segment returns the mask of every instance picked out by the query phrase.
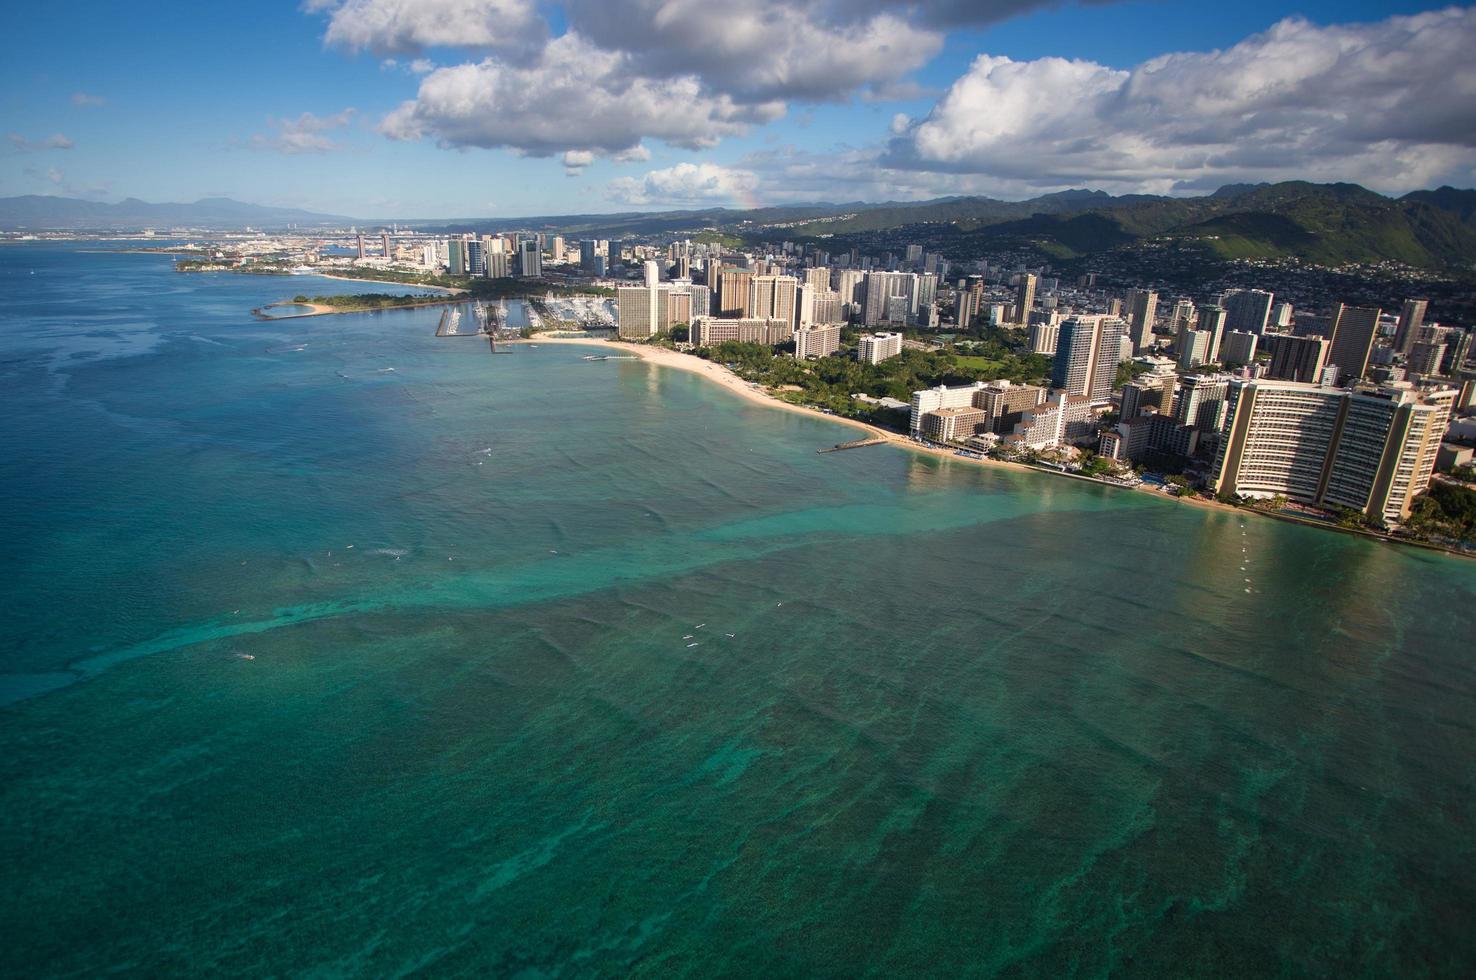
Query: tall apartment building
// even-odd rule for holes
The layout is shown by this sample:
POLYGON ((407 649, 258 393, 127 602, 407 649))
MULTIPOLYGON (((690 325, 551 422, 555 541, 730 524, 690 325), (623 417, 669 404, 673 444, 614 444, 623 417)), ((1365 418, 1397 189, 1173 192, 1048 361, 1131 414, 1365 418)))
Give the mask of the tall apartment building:
POLYGON ((357 234, 357 259, 362 260, 366 257, 365 240, 365 236, 362 234, 357 234))
POLYGON ((1335 308, 1331 319, 1330 340, 1328 363, 1337 366, 1339 370, 1339 382, 1344 383, 1361 378, 1365 375, 1379 325, 1380 309, 1353 307, 1340 303, 1335 308))
POLYGON ((858 362, 874 365, 901 354, 903 335, 898 332, 864 334, 858 339, 857 356, 858 362))
POLYGON ((485 275, 486 267, 486 250, 483 241, 476 239, 468 239, 464 243, 468 275, 480 277, 485 275))
POLYGON ((1170 372, 1158 374, 1143 374, 1122 387, 1120 418, 1127 420, 1135 418, 1151 407, 1159 414, 1166 416, 1172 415, 1178 379, 1176 374, 1170 372))
POLYGON ((1189 371, 1203 364, 1211 362, 1210 353, 1214 338, 1211 331, 1190 329, 1180 333, 1177 341, 1179 348, 1178 365, 1181 370, 1189 371))
POLYGON ((1221 358, 1220 349, 1228 321, 1228 313, 1223 307, 1216 305, 1206 305, 1199 310, 1197 330, 1208 332, 1211 336, 1205 360, 1211 363, 1218 363, 1221 358))
POLYGON ((1428 306, 1428 299, 1410 299, 1403 303, 1393 346, 1397 352, 1407 357, 1413 345, 1418 342, 1418 335, 1423 325, 1428 306))
POLYGON ((1099 315, 1075 315, 1062 322, 1052 369, 1052 387, 1065 390, 1070 395, 1087 398, 1095 402, 1107 401, 1115 380, 1121 349, 1122 321, 1099 315))
POLYGON ((383 232, 381 236, 382 255, 387 260, 392 258, 392 246, 391 237, 388 232, 383 232))
POLYGON ((1408 385, 1346 389, 1293 382, 1259 380, 1231 382, 1227 397, 1226 418, 1214 468, 1215 490, 1262 498, 1282 494, 1297 501, 1323 507, 1348 507, 1382 523, 1396 523, 1408 517, 1414 498, 1428 486, 1455 395, 1454 389, 1420 390, 1408 385))
POLYGON ((718 301, 718 316, 750 319, 750 286, 754 276, 749 269, 726 267, 719 272, 718 301))
POLYGON ((1320 337, 1279 334, 1266 337, 1271 356, 1271 360, 1267 373, 1268 380, 1283 380, 1304 383, 1318 383, 1326 364, 1329 345, 1327 340, 1320 337))
POLYGON ((794 333, 793 326, 785 319, 703 317, 694 317, 690 326, 690 342, 696 346, 709 346, 728 341, 763 344, 772 346, 788 342, 794 333))
POLYGON ((1128 292, 1126 299, 1126 307, 1130 334, 1133 340, 1135 354, 1141 354, 1152 346, 1158 296, 1156 292, 1147 290, 1133 289, 1128 292))
POLYGON ((1222 336, 1218 361, 1227 367, 1247 365, 1254 362, 1260 335, 1249 331, 1233 330, 1222 336))
POLYGON ((499 249, 487 252, 485 256, 486 268, 486 277, 491 278, 510 278, 512 274, 511 269, 510 254, 503 250, 499 249))
POLYGON ((1186 375, 1180 379, 1179 392, 1172 415, 1178 425, 1191 427, 1205 431, 1218 431, 1221 427, 1231 377, 1223 374, 1186 375))
POLYGON ((1056 354, 1059 342, 1060 327, 1059 318, 1054 315, 1050 318, 1044 319, 1032 324, 1029 330, 1029 342, 1032 352, 1052 356, 1056 354))
POLYGON ((865 300, 863 310, 863 323, 869 327, 884 322, 897 309, 889 302, 895 297, 903 297, 910 306, 914 290, 915 274, 900 272, 871 272, 865 278, 865 300))
POLYGON ((984 287, 982 277, 970 277, 966 286, 957 290, 955 317, 957 325, 961 328, 968 328, 981 313, 984 287))
POLYGON ((640 285, 635 286, 622 286, 617 289, 617 330, 620 337, 627 339, 648 339, 670 328, 669 285, 640 285))
POLYGON ((1227 317, 1225 326, 1227 330, 1248 332, 1258 335, 1264 333, 1270 320, 1274 302, 1274 293, 1256 289, 1236 289, 1225 292, 1221 305, 1225 308, 1227 317))
POLYGON ((1039 278, 1033 274, 1025 273, 1020 276, 1020 280, 1017 286, 1015 298, 1015 324, 1022 327, 1028 326, 1030 313, 1034 306, 1035 296, 1039 278))
POLYGON ((830 324, 813 324, 802 327, 794 332, 795 353, 795 359, 821 358, 834 353, 839 349, 842 325, 838 323, 830 324))
POLYGON ((536 238, 529 238, 520 242, 518 250, 519 260, 519 274, 525 278, 536 278, 542 276, 542 253, 536 238))
POLYGON ((803 282, 818 291, 829 290, 831 286, 830 270, 824 266, 806 269, 804 273, 803 282))
POLYGON ((467 273, 466 243, 462 238, 454 237, 448 241, 448 274, 452 276, 461 276, 467 273))
POLYGON ((749 285, 749 298, 747 306, 747 315, 752 318, 765 319, 784 319, 797 324, 797 309, 796 305, 798 281, 795 277, 787 275, 759 275, 752 278, 749 285))

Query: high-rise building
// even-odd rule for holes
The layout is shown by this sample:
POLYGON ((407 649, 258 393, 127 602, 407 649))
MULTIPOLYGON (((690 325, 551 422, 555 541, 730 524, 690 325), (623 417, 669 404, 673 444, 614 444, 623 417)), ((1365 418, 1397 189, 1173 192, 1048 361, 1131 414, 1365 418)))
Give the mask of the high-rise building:
POLYGON ((357 259, 362 260, 366 257, 365 240, 365 236, 362 234, 357 234, 357 259))
POLYGON ((1199 366, 1210 362, 1210 350, 1214 339, 1211 331, 1192 329, 1180 333, 1178 341, 1179 352, 1178 357, 1178 365, 1181 370, 1189 371, 1199 366))
POLYGON ((804 270, 803 283, 817 290, 828 290, 831 288, 830 269, 823 267, 816 267, 804 270))
POLYGON ((1227 398, 1226 417, 1214 467, 1215 490, 1262 498, 1279 495, 1320 507, 1347 507, 1382 523, 1397 523, 1409 515, 1414 498, 1427 488, 1455 395, 1454 389, 1420 390, 1407 385, 1347 389, 1291 382, 1258 380, 1231 382, 1227 398))
POLYGON ((1212 363, 1220 362, 1220 349, 1228 318, 1228 313, 1223 307, 1216 305, 1206 305, 1199 310, 1197 329, 1211 334, 1205 361, 1212 363))
POLYGON ((1418 335, 1423 325, 1428 306, 1428 299, 1411 299, 1404 302, 1399 318, 1397 331, 1394 342, 1395 351, 1407 357, 1413 345, 1418 342, 1418 335))
POLYGON ((480 240, 470 239, 464 242, 467 267, 467 274, 473 276, 481 276, 485 274, 486 264, 484 243, 480 240))
POLYGON ((1177 375, 1171 373, 1142 375, 1123 386, 1120 416, 1123 420, 1133 419, 1151 407, 1159 414, 1166 416, 1172 415, 1174 404, 1174 396, 1177 385, 1177 375))
POLYGON ((496 279, 512 278, 511 261, 511 256, 506 250, 498 249, 486 253, 486 277, 496 279))
POLYGON ((1379 325, 1380 309, 1352 307, 1339 303, 1334 309, 1330 334, 1330 344, 1328 363, 1337 366, 1339 370, 1339 383, 1344 383, 1364 377, 1379 325))
POLYGON ((795 350, 794 355, 796 359, 820 358, 835 353, 839 348, 842 325, 837 323, 830 324, 814 324, 802 327, 795 331, 794 336, 795 350))
POLYGON ((1225 292, 1222 304, 1226 312, 1226 330, 1243 331, 1259 335, 1265 332, 1270 319, 1274 301, 1274 293, 1256 289, 1236 289, 1225 292))
POLYGON ((1309 383, 1317 383, 1321 376, 1326 362, 1329 341, 1321 337, 1278 334, 1265 337, 1271 354, 1271 360, 1267 373, 1267 379, 1309 383))
POLYGON ((1179 382, 1179 391, 1172 414, 1176 424, 1208 431, 1220 430, 1230 379, 1229 375, 1217 374, 1196 374, 1183 376, 1179 382))
POLYGON ((1438 341, 1431 340, 1418 342, 1412 345, 1407 356, 1406 366, 1409 375, 1433 375, 1438 374, 1446 353, 1446 343, 1438 341))
POLYGON ((720 316, 738 318, 751 318, 750 299, 750 286, 754 274, 746 269, 726 267, 721 270, 719 277, 718 312, 720 316))
POLYGON ((1226 366, 1238 366, 1251 364, 1255 358, 1259 336, 1253 332, 1236 330, 1225 334, 1221 343, 1218 362, 1226 366))
POLYGON ((1153 329, 1155 321, 1158 296, 1156 292, 1147 290, 1135 289, 1128 291, 1126 305, 1130 334, 1133 341, 1135 354, 1141 354, 1153 346, 1153 329))
POLYGON ((857 360, 862 363, 874 365, 901 354, 903 337, 899 332, 864 334, 858 339, 857 360))
POLYGON ((1051 316, 1040 319, 1030 325, 1030 349, 1037 354, 1055 354, 1055 349, 1061 341, 1061 316, 1052 312, 1051 316))
POLYGON ((795 277, 787 275, 762 275, 751 278, 749 290, 748 315, 754 318, 773 319, 783 319, 797 323, 797 310, 796 305, 798 281, 795 277))
POLYGON ((1025 273, 1020 276, 1015 295, 1015 324, 1021 327, 1028 326, 1030 313, 1034 306, 1035 296, 1038 282, 1038 278, 1035 274, 1025 273))
POLYGON ((617 330, 620 337, 628 339, 647 339, 669 330, 672 323, 671 287, 666 284, 625 286, 617 288, 617 330))
POLYGON ((520 241, 518 250, 520 275, 525 278, 534 278, 542 276, 542 255, 536 236, 520 241))
POLYGON ((882 322, 886 322, 895 310, 889 301, 894 297, 902 297, 909 300, 912 294, 915 276, 909 273, 899 272, 870 272, 865 278, 865 297, 863 320, 866 326, 874 326, 882 322))
POLYGON ((998 434, 1010 433, 1022 419, 1023 413, 1044 403, 1049 393, 1044 387, 1013 383, 1007 380, 997 380, 986 384, 976 392, 972 403, 984 411, 986 416, 985 429, 998 434))
POLYGON ((466 247, 466 241, 459 237, 452 237, 448 243, 448 274, 454 276, 461 276, 466 275, 467 266, 466 247))
POLYGON ((580 240, 580 263, 582 271, 591 275, 596 274, 595 267, 598 250, 598 242, 594 240, 580 240))
POLYGON ((1110 395, 1116 375, 1121 347, 1122 321, 1099 315, 1076 315, 1061 322, 1052 370, 1052 387, 1065 390, 1069 395, 1087 398, 1094 402, 1106 401, 1110 395))
POLYGON ((956 304, 955 317, 957 325, 962 329, 970 327, 981 312, 984 286, 982 277, 975 276, 968 279, 967 285, 959 288, 956 295, 956 304))

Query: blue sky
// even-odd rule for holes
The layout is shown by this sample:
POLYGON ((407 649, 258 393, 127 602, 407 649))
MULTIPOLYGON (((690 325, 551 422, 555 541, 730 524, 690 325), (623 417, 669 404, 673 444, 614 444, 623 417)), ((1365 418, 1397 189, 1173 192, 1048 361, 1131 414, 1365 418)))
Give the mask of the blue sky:
POLYGON ((970 192, 1017 198, 1068 186, 1192 193, 1240 179, 1349 179, 1392 193, 1440 182, 1472 185, 1472 77, 1466 62, 1474 37, 1472 10, 1411 3, 1149 2, 859 3, 838 12, 834 0, 757 7, 756 29, 795 36, 771 18, 800 12, 815 29, 795 51, 768 59, 774 38, 720 66, 733 41, 721 28, 723 5, 701 4, 714 33, 660 37, 648 26, 655 0, 538 6, 532 0, 458 1, 454 16, 483 18, 449 33, 468 42, 451 46, 436 32, 439 0, 312 0, 242 4, 84 2, 36 7, 10 19, 0 86, 0 195, 47 193, 103 199, 189 200, 216 195, 366 217, 465 217, 794 201, 911 198, 970 192), (641 87, 602 101, 526 96, 603 61, 575 89, 641 87), (869 29, 871 38, 906 30, 911 47, 870 51, 846 32, 869 29), (1143 70, 1153 58, 1177 52, 1196 54, 1164 71, 1143 70), (1001 20, 956 15, 993 6, 1025 9, 1001 20), (1305 19, 1271 37, 1263 33, 1294 15, 1305 19), (1338 64, 1318 63, 1333 48, 1344 52, 1338 64), (795 80, 822 57, 814 80, 795 80))

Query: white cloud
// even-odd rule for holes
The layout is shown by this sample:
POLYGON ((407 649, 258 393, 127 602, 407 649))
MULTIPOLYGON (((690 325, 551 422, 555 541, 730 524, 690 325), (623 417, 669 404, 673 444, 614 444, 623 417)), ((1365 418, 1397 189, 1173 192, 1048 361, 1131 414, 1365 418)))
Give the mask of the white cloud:
POLYGON ((575 34, 567 34, 549 42, 537 62, 523 68, 490 58, 480 63, 438 69, 422 79, 417 97, 389 113, 379 130, 394 139, 436 138, 446 146, 507 147, 532 156, 547 156, 573 149, 609 155, 632 151, 646 136, 691 149, 709 147, 724 137, 741 134, 751 126, 777 118, 785 111, 782 103, 741 104, 726 95, 705 94, 699 81, 691 76, 656 80, 633 73, 625 56, 595 48, 575 34))
POLYGON ((594 156, 592 152, 581 150, 573 150, 563 153, 562 162, 567 176, 578 176, 594 162, 594 156))
POLYGON ((99 96, 79 91, 73 93, 71 97, 71 101, 74 106, 85 108, 89 108, 100 107, 106 104, 106 98, 99 96))
POLYGON ((19 152, 24 152, 53 149, 60 150, 70 150, 74 148, 75 142, 60 132, 39 140, 31 140, 20 134, 12 132, 6 135, 9 141, 19 152))
POLYGON ((271 136, 256 134, 251 139, 251 145, 256 148, 273 150, 287 154, 299 154, 331 151, 338 148, 338 143, 325 134, 331 131, 346 126, 351 122, 355 109, 348 108, 330 116, 318 116, 307 111, 294 119, 268 120, 277 129, 277 133, 271 136))
POLYGON ((796 100, 830 101, 844 99, 863 86, 890 85, 931 59, 941 47, 942 35, 885 11, 861 18, 831 16, 846 7, 822 3, 800 4, 761 0, 715 8, 709 0, 566 0, 570 26, 604 49, 629 53, 637 70, 652 77, 695 75, 709 88, 743 101, 796 100))
POLYGON ((541 43, 547 33, 547 25, 538 12, 535 0, 307 0, 303 7, 309 12, 327 14, 328 20, 323 43, 355 52, 368 51, 377 55, 401 54, 412 55, 436 46, 499 51, 518 50, 541 43))
POLYGON ((327 16, 324 44, 352 52, 369 51, 378 56, 417 55, 431 48, 476 52, 482 60, 433 70, 426 58, 412 63, 411 70, 426 73, 417 96, 384 118, 380 130, 395 139, 433 137, 449 147, 509 147, 529 154, 552 155, 569 149, 621 154, 647 136, 687 147, 707 146, 783 115, 791 101, 822 102, 916 98, 923 92, 908 75, 931 60, 941 48, 944 34, 933 24, 988 23, 1061 0, 756 0, 716 7, 706 0, 305 0, 304 9, 327 16), (544 13, 557 8, 563 35, 554 38, 544 13))
POLYGON ((746 200, 758 188, 759 178, 750 171, 708 163, 696 164, 684 162, 669 168, 653 170, 638 178, 628 177, 615 179, 608 184, 607 193, 611 200, 630 205, 716 205, 746 200))
POLYGON ((903 168, 987 175, 998 181, 1041 189, 1083 184, 1127 190, 1162 191, 1212 188, 1228 182, 1294 178, 1359 181, 1377 189, 1398 190, 1476 176, 1476 125, 1472 124, 1476 84, 1469 53, 1476 40, 1476 10, 1452 8, 1370 24, 1317 26, 1299 18, 1288 19, 1226 50, 1163 55, 1124 72, 1090 62, 1048 58, 1023 62, 982 54, 926 116, 893 142, 886 163, 903 168))

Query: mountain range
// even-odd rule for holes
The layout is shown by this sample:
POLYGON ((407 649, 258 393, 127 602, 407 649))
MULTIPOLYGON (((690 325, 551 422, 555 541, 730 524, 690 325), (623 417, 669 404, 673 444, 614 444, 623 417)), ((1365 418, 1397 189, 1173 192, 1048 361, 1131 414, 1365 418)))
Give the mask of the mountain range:
MULTIPOLYGON (((951 197, 919 202, 823 203, 740 210, 721 209, 540 216, 509 219, 397 220, 401 227, 450 232, 525 229, 602 238, 710 231, 743 237, 847 239, 908 234, 953 252, 1027 246, 1062 259, 1088 255, 1154 240, 1199 248, 1221 259, 1295 258, 1327 265, 1392 261, 1419 268, 1470 274, 1476 267, 1476 190, 1442 187, 1391 198, 1350 183, 1321 184, 1295 181, 1260 185, 1231 185, 1202 197, 1114 196, 1100 191, 1070 190, 1017 202, 980 197, 951 197)), ((61 197, 0 197, 0 229, 115 230, 186 227, 199 229, 360 227, 374 229, 386 222, 211 198, 188 204, 152 204, 131 198, 115 205, 61 197)))

